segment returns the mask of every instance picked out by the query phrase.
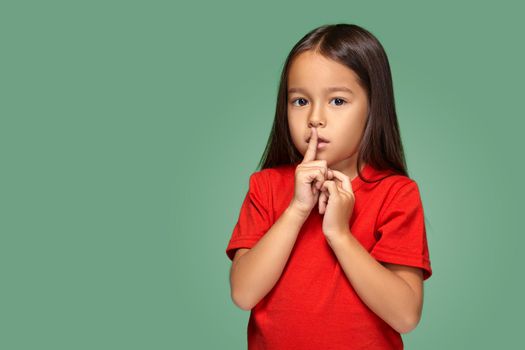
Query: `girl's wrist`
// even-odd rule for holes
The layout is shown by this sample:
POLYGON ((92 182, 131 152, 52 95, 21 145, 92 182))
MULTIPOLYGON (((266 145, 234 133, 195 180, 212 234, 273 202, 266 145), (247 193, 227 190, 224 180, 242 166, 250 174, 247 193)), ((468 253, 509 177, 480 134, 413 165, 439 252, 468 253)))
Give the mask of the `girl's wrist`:
POLYGON ((294 200, 292 200, 286 210, 299 217, 305 220, 310 215, 311 209, 305 208, 299 203, 298 203, 294 200))

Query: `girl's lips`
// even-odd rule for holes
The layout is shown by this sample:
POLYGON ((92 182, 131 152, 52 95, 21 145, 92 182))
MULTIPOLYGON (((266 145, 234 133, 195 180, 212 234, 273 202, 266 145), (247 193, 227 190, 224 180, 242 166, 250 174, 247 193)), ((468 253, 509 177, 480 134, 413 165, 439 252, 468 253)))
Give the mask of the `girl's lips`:
MULTIPOLYGON (((330 141, 323 139, 325 138, 318 137, 318 143, 321 142, 329 143, 328 142, 330 141)), ((305 142, 309 143, 311 139, 310 138, 305 142)))
POLYGON ((327 146, 328 142, 320 141, 319 143, 318 141, 317 148, 318 149, 323 149, 327 146))

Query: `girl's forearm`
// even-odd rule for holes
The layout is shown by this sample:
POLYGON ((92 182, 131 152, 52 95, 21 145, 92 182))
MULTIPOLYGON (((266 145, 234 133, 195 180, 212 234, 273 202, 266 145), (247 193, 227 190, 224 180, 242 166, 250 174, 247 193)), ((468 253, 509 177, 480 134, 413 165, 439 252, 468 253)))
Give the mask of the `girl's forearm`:
POLYGON ((307 217, 290 205, 272 226, 250 250, 239 258, 236 264, 231 265, 230 280, 233 301, 241 308, 245 310, 250 310, 272 289, 280 277, 295 243, 299 231, 307 217))
POLYGON ((419 319, 419 313, 416 296, 409 284, 400 277, 385 267, 372 256, 349 231, 337 239, 329 242, 346 276, 359 296, 369 308, 399 333, 407 333, 415 327, 419 319))

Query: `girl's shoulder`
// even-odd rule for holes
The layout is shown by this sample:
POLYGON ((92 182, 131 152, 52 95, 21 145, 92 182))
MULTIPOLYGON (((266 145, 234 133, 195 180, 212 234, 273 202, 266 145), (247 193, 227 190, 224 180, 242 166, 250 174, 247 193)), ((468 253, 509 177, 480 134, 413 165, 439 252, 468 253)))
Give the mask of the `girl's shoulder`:
POLYGON ((408 176, 400 174, 389 174, 382 180, 387 187, 402 187, 408 184, 412 183, 416 183, 416 181, 408 176))
POLYGON ((406 182, 412 180, 410 177, 399 173, 391 169, 382 169, 375 166, 369 163, 366 163, 360 173, 366 177, 364 178, 370 179, 375 182, 393 183, 402 182, 406 182))
POLYGON ((296 165, 280 165, 275 167, 265 168, 255 172, 259 177, 263 178, 263 181, 266 181, 271 184, 274 184, 282 182, 288 182, 294 178, 296 165))
POLYGON ((370 166, 366 172, 367 178, 372 181, 370 186, 382 192, 392 193, 397 191, 404 187, 418 187, 416 180, 406 175, 394 173, 390 171, 386 170, 378 170, 370 166))
POLYGON ((274 167, 266 168, 255 171, 250 175, 250 183, 258 187, 268 193, 274 193, 274 195, 283 194, 279 192, 286 192, 287 188, 291 187, 293 188, 295 171, 296 165, 280 165, 274 167))

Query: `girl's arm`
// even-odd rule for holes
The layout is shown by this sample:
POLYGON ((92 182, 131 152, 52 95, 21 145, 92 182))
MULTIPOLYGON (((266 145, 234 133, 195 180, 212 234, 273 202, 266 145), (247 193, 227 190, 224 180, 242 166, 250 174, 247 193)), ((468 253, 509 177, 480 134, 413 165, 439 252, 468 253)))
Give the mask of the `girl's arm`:
POLYGON ((423 300, 423 293, 422 272, 420 268, 393 264, 388 264, 384 266, 373 257, 349 231, 342 235, 338 235, 338 239, 334 241, 328 241, 347 277, 358 295, 368 307, 393 328, 400 333, 407 333, 414 329, 419 322, 421 316, 423 300))
POLYGON ((230 277, 231 297, 235 304, 244 310, 250 310, 272 289, 280 277, 285 266, 300 230, 307 217, 294 207, 292 202, 289 206, 272 226, 250 250, 245 253, 233 262, 230 272, 230 277))

